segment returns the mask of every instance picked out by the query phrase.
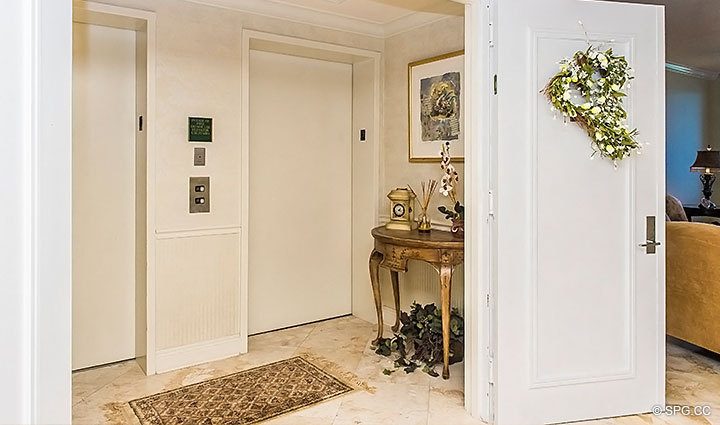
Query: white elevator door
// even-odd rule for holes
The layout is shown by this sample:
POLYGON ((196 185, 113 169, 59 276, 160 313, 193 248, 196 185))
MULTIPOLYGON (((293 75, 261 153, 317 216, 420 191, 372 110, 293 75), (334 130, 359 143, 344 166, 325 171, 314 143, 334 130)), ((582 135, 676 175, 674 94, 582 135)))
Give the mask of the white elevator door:
POLYGON ((135 140, 135 31, 75 23, 73 29, 73 281, 73 369, 79 369, 135 357, 135 262, 134 258, 135 194, 134 148, 135 140))
POLYGON ((252 334, 334 317, 351 313, 351 171, 352 65, 258 51, 250 51, 250 117, 249 270, 249 330, 252 334))

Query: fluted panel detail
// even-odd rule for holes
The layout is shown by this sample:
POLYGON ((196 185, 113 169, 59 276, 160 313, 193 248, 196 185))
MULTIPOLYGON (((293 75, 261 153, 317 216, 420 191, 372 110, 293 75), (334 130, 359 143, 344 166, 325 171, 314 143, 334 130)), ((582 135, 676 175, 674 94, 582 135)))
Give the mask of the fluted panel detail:
POLYGON ((238 232, 227 234, 203 235, 162 239, 157 241, 157 272, 156 333, 157 349, 162 350, 239 334, 239 280, 240 236, 238 232))
MULTIPOLYGON (((440 307, 440 286, 438 273, 433 267, 426 263, 418 261, 408 261, 408 273, 400 273, 400 300, 401 310, 408 311, 414 301, 423 304, 434 303, 440 307)), ((452 284, 452 294, 451 305, 463 312, 464 274, 463 265, 455 269, 452 284)), ((394 305, 390 275, 387 269, 381 269, 382 296, 384 306, 394 309, 394 305)))

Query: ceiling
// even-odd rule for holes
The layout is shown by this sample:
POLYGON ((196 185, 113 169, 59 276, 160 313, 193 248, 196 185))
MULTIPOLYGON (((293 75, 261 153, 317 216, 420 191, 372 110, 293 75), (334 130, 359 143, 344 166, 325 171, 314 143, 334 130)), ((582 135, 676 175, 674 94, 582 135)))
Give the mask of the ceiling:
POLYGON ((634 3, 666 5, 666 60, 670 62, 701 70, 720 72, 720 18, 720 0, 629 0, 634 3))
POLYGON ((190 1, 269 16, 331 28, 381 37, 387 37, 443 18, 449 15, 463 16, 464 6, 451 0, 190 0, 190 1))

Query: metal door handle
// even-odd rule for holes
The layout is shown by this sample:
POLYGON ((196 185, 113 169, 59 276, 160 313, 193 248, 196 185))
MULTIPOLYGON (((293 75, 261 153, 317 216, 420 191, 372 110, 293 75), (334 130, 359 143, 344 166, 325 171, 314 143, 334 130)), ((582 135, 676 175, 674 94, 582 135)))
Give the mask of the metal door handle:
POLYGON ((655 225, 656 217, 654 216, 646 216, 646 243, 638 245, 642 247, 646 248, 646 254, 655 254, 657 251, 657 247, 662 244, 656 240, 656 223, 655 225))

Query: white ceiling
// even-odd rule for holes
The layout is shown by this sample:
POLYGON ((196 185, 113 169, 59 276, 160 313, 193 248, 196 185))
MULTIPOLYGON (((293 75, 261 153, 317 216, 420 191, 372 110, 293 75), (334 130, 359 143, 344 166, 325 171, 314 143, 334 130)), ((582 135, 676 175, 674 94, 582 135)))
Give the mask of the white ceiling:
POLYGON ((414 13, 414 11, 370 0, 269 0, 278 3, 297 6, 315 11, 324 12, 377 24, 383 25, 402 18, 414 13))
POLYGON ((670 62, 706 71, 720 72, 720 0, 629 0, 634 3, 666 5, 666 60, 670 62))
POLYGON ((379 37, 387 37, 443 18, 449 15, 463 15, 464 6, 451 0, 188 0, 194 2, 238 10, 331 28, 379 37))

